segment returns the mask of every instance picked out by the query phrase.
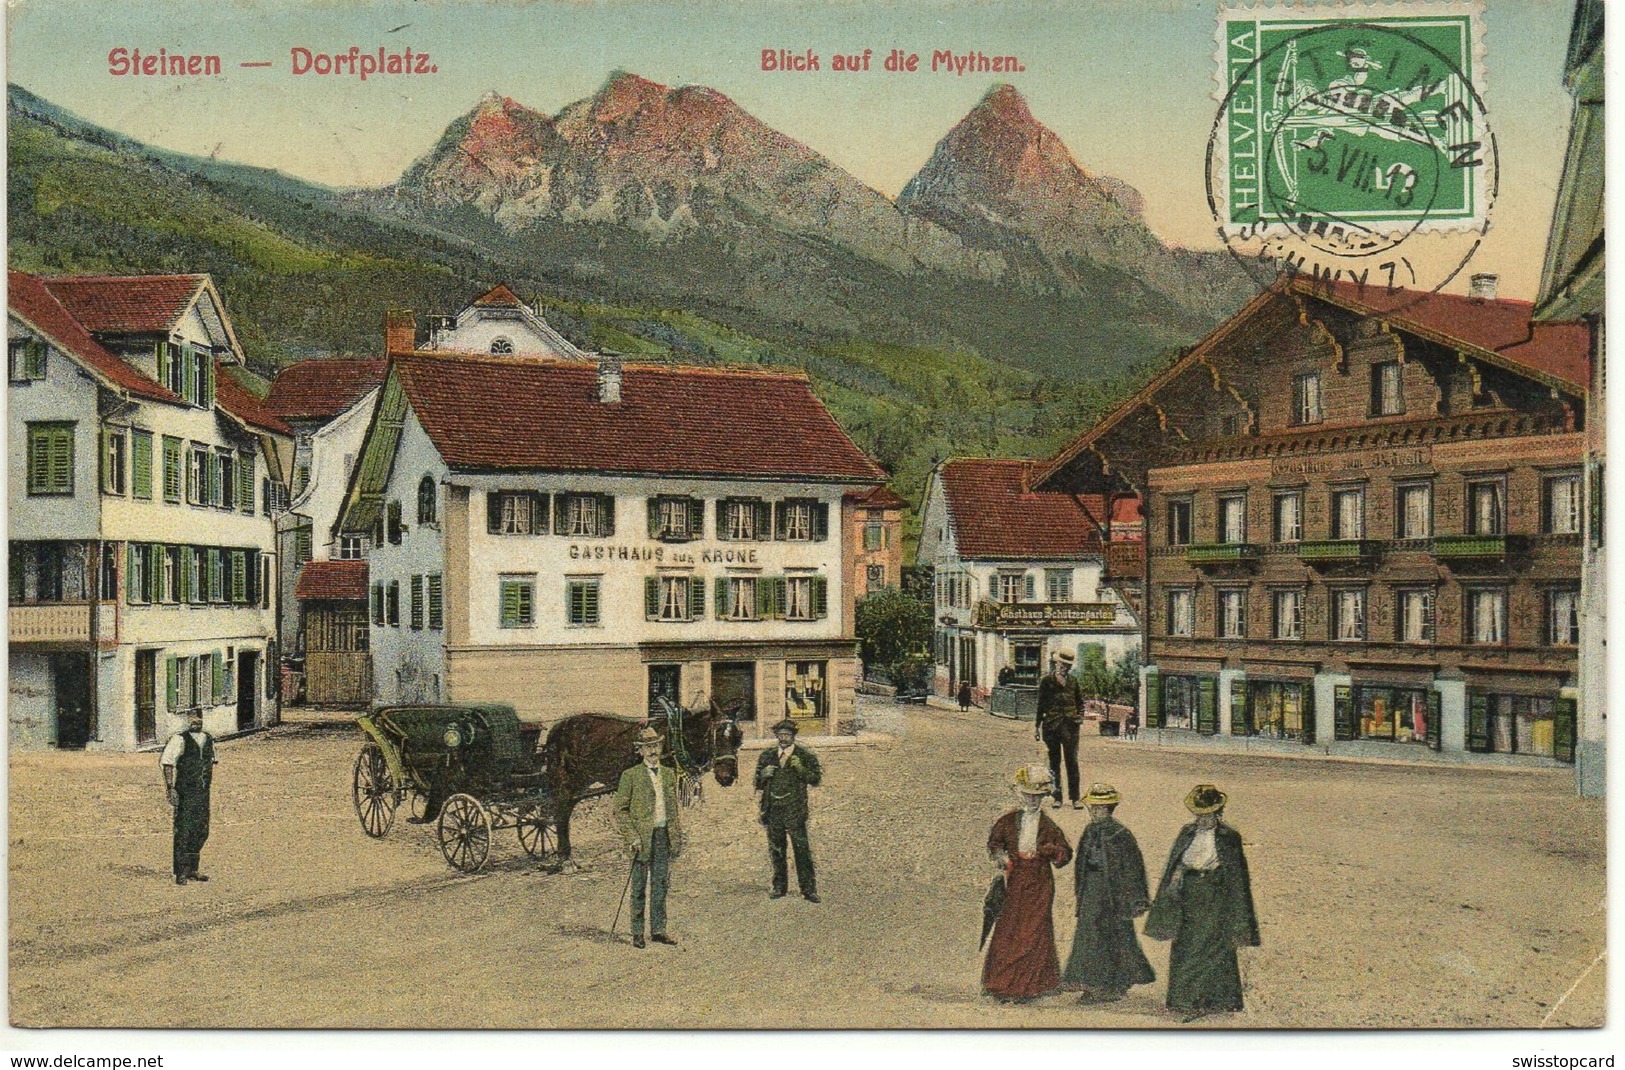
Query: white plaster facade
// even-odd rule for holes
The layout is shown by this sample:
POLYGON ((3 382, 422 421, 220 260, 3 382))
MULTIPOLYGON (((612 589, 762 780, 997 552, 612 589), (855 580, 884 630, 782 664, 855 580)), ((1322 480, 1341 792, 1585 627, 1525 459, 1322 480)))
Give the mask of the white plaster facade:
MULTIPOLYGON (((277 722, 274 523, 266 511, 266 481, 279 479, 292 442, 239 418, 211 397, 196 403, 145 396, 108 379, 69 347, 85 344, 82 336, 63 343, 50 332, 67 333, 59 321, 42 328, 14 309, 7 322, 14 369, 8 387, 10 602, 10 736, 13 747, 78 746, 122 750, 159 743, 184 725, 187 709, 200 708, 209 731, 222 735, 277 722), (71 489, 57 482, 47 489, 30 482, 32 424, 71 427, 71 489), (192 503, 187 471, 195 454, 220 489, 212 504, 192 503), (18 352, 44 345, 40 375, 17 373, 18 352), (190 687, 176 679, 183 668, 190 674, 190 687), (197 575, 197 595, 185 582, 197 575)), ((210 286, 173 325, 166 340, 212 361, 239 359, 210 286)), ((110 339, 105 349, 151 379, 158 372, 152 339, 110 339)))

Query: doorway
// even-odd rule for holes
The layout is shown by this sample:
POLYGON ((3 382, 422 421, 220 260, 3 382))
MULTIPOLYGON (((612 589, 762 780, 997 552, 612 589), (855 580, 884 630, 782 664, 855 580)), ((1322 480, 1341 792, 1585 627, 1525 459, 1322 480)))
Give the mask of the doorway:
POLYGON ((659 701, 662 697, 675 706, 680 706, 680 674, 681 666, 676 664, 649 665, 648 690, 648 717, 652 719, 665 720, 665 713, 659 701))
POLYGON ((256 702, 258 691, 256 684, 256 677, 259 661, 259 652, 245 650, 238 653, 236 679, 237 693, 237 731, 245 731, 254 727, 256 723, 256 702))
POLYGON ((732 663, 714 663, 711 667, 711 686, 712 696, 718 707, 725 711, 738 707, 737 719, 742 722, 754 722, 756 718, 756 665, 753 661, 732 663))
POLYGON ((51 655, 50 662, 56 710, 57 746, 69 749, 82 749, 92 737, 90 655, 81 653, 51 655))
POLYGON ((137 745, 156 742, 156 666, 157 650, 137 650, 135 656, 134 676, 135 698, 135 724, 137 745))

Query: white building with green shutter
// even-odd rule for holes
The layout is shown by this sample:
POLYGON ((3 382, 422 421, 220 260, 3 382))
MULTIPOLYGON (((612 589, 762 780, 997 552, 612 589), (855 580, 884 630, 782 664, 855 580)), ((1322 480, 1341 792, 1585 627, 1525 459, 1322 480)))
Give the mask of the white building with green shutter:
POLYGON ((42 278, 12 271, 8 293, 9 575, 9 712, 12 746, 129 749, 159 744, 199 709, 209 730, 221 736, 278 720, 273 521, 267 508, 292 449, 287 429, 231 376, 243 357, 219 295, 206 275, 42 278))
POLYGON ((877 486, 886 477, 840 430, 801 375, 739 370, 414 351, 395 351, 335 535, 368 538, 373 683, 377 702, 502 700, 528 720, 547 722, 588 710, 643 717, 657 694, 694 706, 712 699, 742 708, 749 735, 791 715, 819 732, 852 715, 858 654, 844 592, 843 495, 877 486))

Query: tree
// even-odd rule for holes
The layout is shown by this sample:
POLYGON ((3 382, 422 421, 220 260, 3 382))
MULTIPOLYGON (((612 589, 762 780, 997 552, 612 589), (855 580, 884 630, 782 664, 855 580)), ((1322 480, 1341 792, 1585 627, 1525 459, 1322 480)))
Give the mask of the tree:
POLYGON ((867 669, 893 665, 928 649, 932 637, 933 623, 931 604, 892 587, 886 587, 870 594, 856 602, 856 633, 862 645, 862 659, 867 669))

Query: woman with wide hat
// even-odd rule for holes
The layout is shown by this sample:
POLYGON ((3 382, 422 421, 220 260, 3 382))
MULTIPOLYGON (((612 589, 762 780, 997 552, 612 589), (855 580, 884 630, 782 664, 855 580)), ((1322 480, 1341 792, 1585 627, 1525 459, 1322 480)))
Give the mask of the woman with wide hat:
POLYGON ((1054 881, 1051 869, 1065 867, 1073 856, 1063 831, 1040 808, 1054 786, 1049 770, 1042 764, 1031 764, 1017 771, 1013 780, 1021 807, 1002 816, 993 826, 987 843, 991 861, 1004 877, 1006 890, 987 951, 982 977, 983 991, 1006 1002, 1024 1002, 1058 989, 1060 978, 1053 924, 1054 881))
POLYGON ((1121 999, 1131 986, 1151 983, 1156 977, 1139 943, 1133 920, 1147 911, 1151 902, 1143 858, 1132 833, 1114 817, 1121 794, 1108 783, 1094 783, 1083 800, 1092 817, 1079 839, 1074 866, 1077 922, 1070 954, 1062 977, 1065 987, 1082 991, 1080 1003, 1110 1002, 1121 999))
POLYGON ((1187 1023, 1209 1013, 1241 1011, 1243 999, 1237 948, 1261 944, 1241 835, 1221 820, 1228 797, 1212 784, 1199 784, 1186 796, 1185 805, 1195 818, 1176 838, 1144 929, 1148 937, 1172 941, 1166 1002, 1169 1008, 1184 1013, 1187 1023))

